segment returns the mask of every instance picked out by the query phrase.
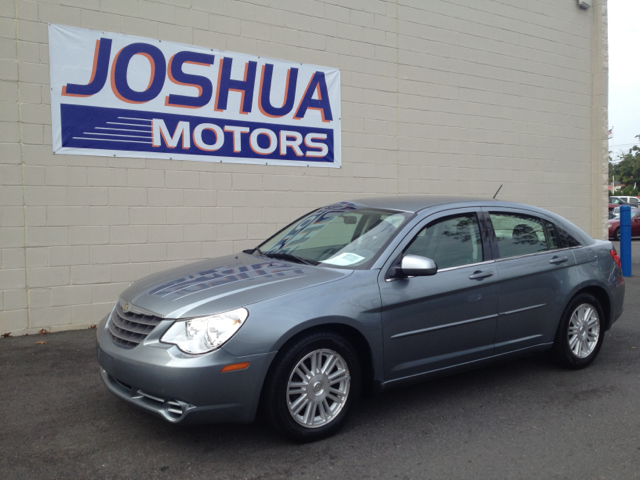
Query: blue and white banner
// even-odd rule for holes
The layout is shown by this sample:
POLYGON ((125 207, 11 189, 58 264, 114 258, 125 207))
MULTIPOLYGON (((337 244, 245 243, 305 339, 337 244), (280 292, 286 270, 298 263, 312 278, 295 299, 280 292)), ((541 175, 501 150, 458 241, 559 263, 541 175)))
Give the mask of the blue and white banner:
POLYGON ((341 167, 340 71, 335 69, 118 34, 49 24, 49 35, 53 148, 53 153, 261 164, 341 167))

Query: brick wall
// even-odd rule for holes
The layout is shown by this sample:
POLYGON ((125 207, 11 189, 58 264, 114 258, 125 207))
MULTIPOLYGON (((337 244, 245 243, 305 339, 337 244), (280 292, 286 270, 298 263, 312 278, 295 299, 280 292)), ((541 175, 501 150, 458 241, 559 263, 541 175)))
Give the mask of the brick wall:
POLYGON ((144 275, 198 259, 230 253, 251 246, 311 208, 334 201, 366 195, 408 193, 477 195, 491 197, 502 183, 500 198, 534 204, 564 215, 589 232, 601 236, 602 228, 593 212, 603 205, 601 174, 606 145, 594 148, 594 125, 606 125, 606 108, 595 109, 593 79, 607 75, 601 59, 606 53, 596 37, 604 0, 596 0, 591 10, 579 10, 575 0, 532 0, 528 2, 456 0, 244 0, 0 0, 0 332, 22 333, 88 327, 106 314, 123 288, 144 275), (136 35, 342 69, 343 169, 243 165, 162 160, 52 155, 47 22, 136 35))

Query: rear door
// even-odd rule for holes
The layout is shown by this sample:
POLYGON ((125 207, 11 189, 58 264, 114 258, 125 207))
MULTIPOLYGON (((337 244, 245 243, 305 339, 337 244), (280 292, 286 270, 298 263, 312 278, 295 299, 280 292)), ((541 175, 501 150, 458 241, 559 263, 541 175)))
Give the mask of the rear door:
POLYGON ((571 249, 563 249, 554 224, 539 216, 508 208, 487 211, 487 218, 494 231, 493 253, 500 278, 495 353, 500 354, 553 342, 558 323, 563 311, 568 292, 575 283, 575 272, 571 269, 575 264, 575 258, 571 249))
POLYGON ((432 276, 388 279, 385 274, 393 264, 387 264, 381 273, 379 283, 382 301, 382 317, 385 348, 385 379, 391 381, 478 360, 492 355, 496 326, 498 298, 498 274, 489 252, 482 240, 484 236, 477 213, 474 209, 461 209, 432 216, 416 226, 390 258, 399 260, 405 254, 415 254, 433 259, 438 266, 438 272, 432 276))

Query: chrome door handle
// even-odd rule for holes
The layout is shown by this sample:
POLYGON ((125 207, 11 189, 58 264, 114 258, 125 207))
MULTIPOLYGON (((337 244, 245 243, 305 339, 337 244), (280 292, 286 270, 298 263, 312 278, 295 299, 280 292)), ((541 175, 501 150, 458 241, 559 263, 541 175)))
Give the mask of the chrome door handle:
POLYGON ((559 257, 555 256, 548 262, 551 264, 557 265, 565 262, 568 261, 568 257, 567 256, 559 257))
POLYGON ((485 272, 481 271, 477 271, 475 272, 469 276, 469 279, 476 280, 478 280, 489 277, 493 275, 493 271, 489 271, 485 272))

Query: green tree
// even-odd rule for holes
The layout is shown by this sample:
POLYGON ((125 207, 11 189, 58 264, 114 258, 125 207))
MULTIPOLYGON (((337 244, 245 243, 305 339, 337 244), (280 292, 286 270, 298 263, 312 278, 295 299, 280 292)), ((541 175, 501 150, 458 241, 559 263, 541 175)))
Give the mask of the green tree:
MULTIPOLYGON (((628 153, 619 155, 620 160, 616 163, 611 162, 611 157, 609 164, 609 180, 611 181, 613 176, 615 176, 616 181, 624 185, 624 190, 632 191, 633 190, 638 191, 634 188, 634 184, 640 187, 640 147, 636 145, 629 149, 628 153)), ((637 195, 633 193, 621 193, 624 195, 637 195)), ((640 141, 640 134, 636 136, 640 141)))

